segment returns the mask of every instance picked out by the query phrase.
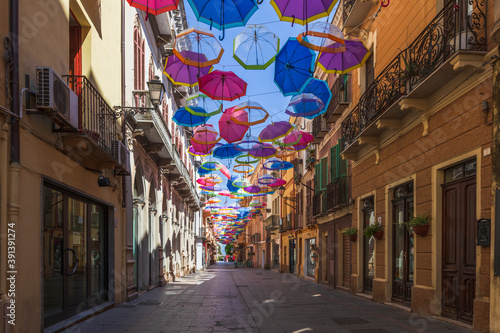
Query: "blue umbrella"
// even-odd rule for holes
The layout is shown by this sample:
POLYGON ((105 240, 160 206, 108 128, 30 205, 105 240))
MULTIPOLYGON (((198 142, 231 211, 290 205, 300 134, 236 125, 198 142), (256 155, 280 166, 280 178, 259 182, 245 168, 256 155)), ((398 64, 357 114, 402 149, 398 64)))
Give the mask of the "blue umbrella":
POLYGON ((182 107, 177 110, 173 116, 172 119, 177 125, 181 126, 190 127, 194 127, 200 125, 205 124, 209 118, 210 115, 202 108, 192 106, 194 107, 182 107))
POLYGON ((250 17, 253 15, 258 8, 257 1, 253 0, 247 0, 243 1, 239 0, 188 0, 189 3, 198 21, 205 23, 218 29, 223 31, 223 36, 218 38, 223 41, 225 34, 225 29, 241 26, 245 26, 250 17))
POLYGON ((297 95, 304 85, 313 74, 314 68, 315 53, 310 49, 300 44, 296 38, 289 38, 288 40, 276 56, 275 61, 275 71, 274 80, 284 96, 297 95))
POLYGON ((332 94, 328 85, 326 81, 314 78, 310 78, 302 88, 299 93, 309 93, 314 95, 322 101, 324 105, 324 110, 327 109, 329 104, 332 97, 332 94))
POLYGON ((239 188, 234 186, 233 183, 237 178, 237 176, 233 176, 230 180, 229 178, 227 182, 227 187, 230 192, 236 192, 240 189, 239 188))
POLYGON ((312 94, 308 93, 302 93, 291 98, 289 105, 285 113, 294 117, 303 117, 308 119, 312 119, 319 115, 327 111, 322 101, 316 96, 312 94))
POLYGON ((231 144, 226 144, 219 147, 215 148, 212 155, 217 158, 222 159, 230 159, 238 156, 242 154, 242 151, 238 150, 237 149, 234 144, 229 143, 231 144))

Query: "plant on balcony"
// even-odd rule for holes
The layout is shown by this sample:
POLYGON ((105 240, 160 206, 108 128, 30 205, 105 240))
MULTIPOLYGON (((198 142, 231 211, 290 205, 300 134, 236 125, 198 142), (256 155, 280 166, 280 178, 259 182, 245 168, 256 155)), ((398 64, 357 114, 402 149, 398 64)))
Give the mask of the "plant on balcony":
POLYGON ((351 227, 347 229, 346 229, 345 233, 349 236, 350 241, 355 242, 357 239, 357 233, 358 231, 356 227, 351 227))
POLYGON ((383 227, 381 223, 375 223, 367 226, 364 230, 364 234, 367 238, 371 238, 372 236, 379 240, 382 239, 383 235, 383 227))
POLYGON ((418 214, 418 215, 411 218, 406 224, 413 232, 419 236, 423 236, 427 235, 429 229, 431 218, 430 214, 426 213, 424 214, 418 214))

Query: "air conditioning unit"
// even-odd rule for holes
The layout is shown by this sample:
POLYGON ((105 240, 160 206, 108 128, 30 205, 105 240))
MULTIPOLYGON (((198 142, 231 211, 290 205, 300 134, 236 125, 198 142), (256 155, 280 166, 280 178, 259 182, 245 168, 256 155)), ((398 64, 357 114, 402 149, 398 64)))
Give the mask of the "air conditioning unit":
POLYGON ((126 146, 120 141, 119 140, 115 140, 112 144, 112 152, 114 157, 119 163, 121 167, 121 171, 117 172, 117 175, 130 175, 130 153, 126 146))
POLYGON ((78 116, 78 97, 66 83, 55 72, 51 67, 36 67, 36 108, 41 110, 48 116, 58 125, 63 128, 77 129, 79 121, 78 116))

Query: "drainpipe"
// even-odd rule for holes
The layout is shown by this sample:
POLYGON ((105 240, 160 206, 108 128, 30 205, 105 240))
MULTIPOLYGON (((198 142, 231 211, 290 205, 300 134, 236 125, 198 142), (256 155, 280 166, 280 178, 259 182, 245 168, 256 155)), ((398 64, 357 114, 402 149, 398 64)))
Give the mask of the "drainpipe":
MULTIPOLYGON (((20 103, 19 96, 19 46, 18 40, 19 32, 19 1, 15 0, 10 0, 9 9, 9 15, 10 19, 9 24, 9 31, 11 44, 12 58, 12 63, 10 69, 10 90, 12 101, 11 110, 19 116, 19 107, 20 103)), ((12 117, 11 124, 11 163, 20 163, 20 145, 19 122, 18 117, 12 117)))

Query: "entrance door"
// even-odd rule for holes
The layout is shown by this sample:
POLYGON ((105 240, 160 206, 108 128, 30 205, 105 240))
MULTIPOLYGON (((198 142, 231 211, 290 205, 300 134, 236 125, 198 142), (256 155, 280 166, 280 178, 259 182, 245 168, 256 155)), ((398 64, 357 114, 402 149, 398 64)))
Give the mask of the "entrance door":
POLYGON ((289 241, 289 273, 295 274, 295 270, 296 254, 295 243, 296 243, 295 239, 289 241))
POLYGON ((107 300, 107 296, 104 290, 107 279, 107 269, 105 211, 104 207, 91 202, 64 191, 45 186, 44 191, 43 224, 44 231, 43 252, 44 263, 43 270, 44 279, 43 290, 44 300, 43 307, 45 328, 86 309, 97 305, 107 300))
POLYGON ((443 237, 442 280, 442 315, 451 318, 469 323, 473 321, 473 303, 475 296, 476 256, 476 178, 472 177, 442 185, 443 199, 443 225, 442 233, 443 237))
POLYGON ((398 187, 393 191, 394 195, 393 206, 393 254, 392 263, 393 271, 392 294, 393 299, 407 304, 411 304, 411 289, 413 285, 414 242, 412 235, 406 224, 405 224, 413 214, 413 185, 410 183, 398 187))
POLYGON ((349 239, 349 235, 346 234, 348 233, 343 233, 342 236, 343 245, 342 252, 342 274, 343 272, 342 281, 342 286, 346 288, 350 288, 351 270, 351 243, 349 239))
MULTIPOLYGON (((364 252, 363 259, 363 290, 368 292, 372 292, 372 286, 374 277, 375 269, 375 253, 374 249, 375 243, 375 238, 372 236, 369 238, 363 235, 363 248, 364 252)), ((375 223, 375 217, 373 203, 373 198, 364 199, 363 220, 364 229, 369 225, 375 223)))

